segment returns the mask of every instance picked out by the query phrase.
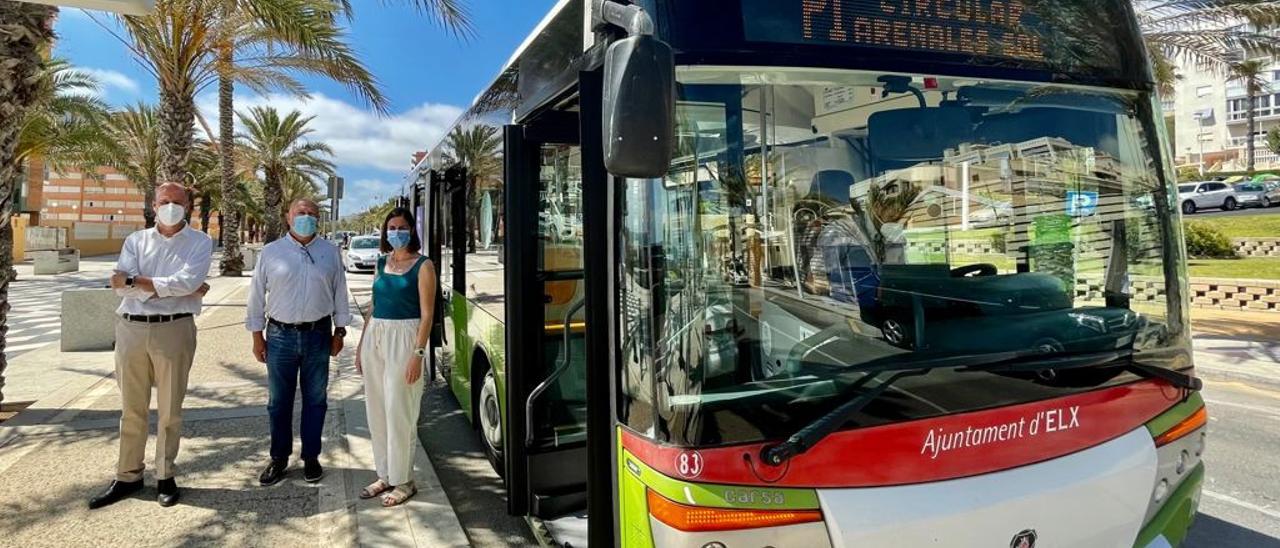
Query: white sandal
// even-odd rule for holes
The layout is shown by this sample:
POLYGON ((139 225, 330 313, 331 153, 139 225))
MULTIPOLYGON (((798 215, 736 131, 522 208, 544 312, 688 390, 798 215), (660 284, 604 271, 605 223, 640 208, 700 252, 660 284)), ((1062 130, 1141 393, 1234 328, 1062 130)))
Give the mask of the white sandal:
POLYGON ((382 507, 393 507, 402 504, 418 492, 413 482, 393 487, 395 488, 389 493, 382 496, 382 507))

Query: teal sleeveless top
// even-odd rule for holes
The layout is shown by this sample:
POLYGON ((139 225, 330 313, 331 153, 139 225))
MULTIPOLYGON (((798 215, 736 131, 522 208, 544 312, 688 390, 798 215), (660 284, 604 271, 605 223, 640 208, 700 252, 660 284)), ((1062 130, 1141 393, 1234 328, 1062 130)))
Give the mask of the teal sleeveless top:
POLYGON ((392 320, 417 319, 422 317, 420 306, 418 280, 420 267, 426 260, 426 256, 420 256, 411 268, 403 274, 393 274, 383 273, 387 256, 378 258, 377 267, 377 275, 372 287, 373 303, 373 318, 392 320))

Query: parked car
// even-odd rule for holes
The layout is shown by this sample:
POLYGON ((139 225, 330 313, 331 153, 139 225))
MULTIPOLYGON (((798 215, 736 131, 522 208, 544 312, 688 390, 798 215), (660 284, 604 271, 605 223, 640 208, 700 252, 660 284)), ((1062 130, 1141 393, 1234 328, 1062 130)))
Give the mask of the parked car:
POLYGON ((1280 205, 1280 180, 1267 180, 1258 184, 1263 185, 1264 191, 1262 201, 1262 207, 1268 207, 1280 205))
POLYGON ((376 237, 364 236, 356 236, 351 239, 349 248, 344 255, 344 266, 347 272, 369 272, 374 270, 378 259, 381 255, 379 247, 380 239, 376 237))
POLYGON ((1180 205, 1183 213, 1188 215, 1196 213, 1200 209, 1218 208, 1228 212, 1235 209, 1241 204, 1235 196, 1235 189, 1227 183, 1218 181, 1180 184, 1178 188, 1180 205))
POLYGON ((1234 185, 1234 196, 1241 207, 1270 207, 1273 203, 1271 199, 1267 197, 1267 183, 1257 182, 1245 182, 1234 185))

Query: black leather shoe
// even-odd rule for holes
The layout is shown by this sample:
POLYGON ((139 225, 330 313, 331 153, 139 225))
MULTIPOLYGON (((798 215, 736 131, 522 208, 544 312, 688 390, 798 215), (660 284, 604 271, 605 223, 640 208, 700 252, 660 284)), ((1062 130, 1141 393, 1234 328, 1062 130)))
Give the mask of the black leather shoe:
POLYGON ((304 460, 304 480, 309 483, 314 483, 320 481, 324 475, 323 467, 319 464, 318 460, 313 459, 309 460, 304 460))
POLYGON ((157 484, 158 494, 157 500, 162 507, 170 507, 174 505, 178 502, 180 495, 179 489, 174 479, 169 479, 159 480, 157 484))
POLYGON ((89 502, 89 509, 96 509, 110 505, 123 499, 141 490, 143 486, 142 480, 131 482, 126 482, 114 480, 105 491, 93 498, 89 502))
POLYGON ((260 481, 261 485, 266 486, 274 485, 284 479, 287 474, 288 466, 288 459, 273 459, 266 469, 260 474, 260 481))

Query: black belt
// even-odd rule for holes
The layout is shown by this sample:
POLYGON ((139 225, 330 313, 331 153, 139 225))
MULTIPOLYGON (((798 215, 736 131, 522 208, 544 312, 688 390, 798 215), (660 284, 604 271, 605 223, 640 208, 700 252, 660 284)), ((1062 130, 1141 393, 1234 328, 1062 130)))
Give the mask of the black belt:
POLYGON ((161 315, 141 315, 123 314, 123 318, 127 321, 143 323, 165 323, 194 316, 190 313, 179 313, 181 314, 161 315))
POLYGON ((282 329, 297 331, 310 331, 322 328, 328 328, 331 324, 329 315, 318 320, 310 322, 292 323, 286 323, 278 321, 274 319, 268 318, 270 324, 282 329))

